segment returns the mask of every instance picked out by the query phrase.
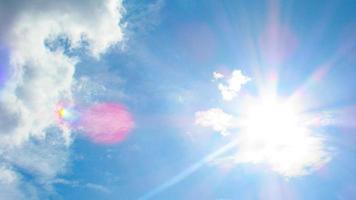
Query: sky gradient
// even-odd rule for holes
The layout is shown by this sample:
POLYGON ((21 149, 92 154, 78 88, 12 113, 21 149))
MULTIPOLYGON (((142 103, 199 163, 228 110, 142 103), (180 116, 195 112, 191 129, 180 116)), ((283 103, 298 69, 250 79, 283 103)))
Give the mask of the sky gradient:
POLYGON ((283 200, 314 199, 347 200, 356 198, 356 151, 354 147, 356 143, 356 0, 307 1, 255 0, 222 1, 184 0, 127 1, 115 0, 12 1, 0 0, 0 199, 13 200, 31 199, 76 200, 186 199, 227 200, 244 199, 283 200))

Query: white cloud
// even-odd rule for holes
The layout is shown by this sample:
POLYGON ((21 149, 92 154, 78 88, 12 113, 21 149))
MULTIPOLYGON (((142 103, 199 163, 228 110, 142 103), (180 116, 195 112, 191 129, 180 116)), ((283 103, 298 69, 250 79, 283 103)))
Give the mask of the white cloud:
MULTIPOLYGON (((72 8, 69 0, 67 3, 61 2, 58 6, 53 2, 44 6, 48 10, 39 10, 41 5, 30 7, 28 10, 24 9, 16 16, 18 18, 6 34, 7 42, 11 52, 11 64, 14 72, 4 91, 1 95, 0 108, 7 111, 6 113, 1 115, 1 119, 10 120, 17 123, 12 123, 13 127, 10 127, 11 123, 6 127, 6 133, 3 140, 20 143, 28 138, 32 135, 37 136, 44 136, 43 130, 54 123, 53 111, 59 99, 71 99, 71 85, 73 81, 74 67, 79 60, 78 58, 69 56, 64 53, 64 48, 59 44, 55 46, 55 50, 51 51, 45 44, 55 44, 59 37, 66 38, 70 49, 84 48, 91 54, 96 57, 103 53, 112 45, 121 40, 123 36, 121 27, 119 25, 121 17, 120 11, 122 10, 120 1, 109 0, 98 3, 91 1, 87 4, 83 2, 83 8, 76 7, 72 8)), ((34 4, 38 3, 34 0, 34 4)))
POLYGON ((224 78, 224 75, 218 72, 213 72, 213 78, 216 80, 224 78))
POLYGON ((233 116, 225 113, 225 112, 218 108, 212 108, 206 111, 199 111, 195 113, 195 123, 198 125, 205 127, 210 127, 215 131, 220 132, 220 134, 225 136, 229 134, 228 129, 232 126, 233 120, 233 116))
MULTIPOLYGON (((232 73, 230 78, 224 81, 227 83, 219 83, 218 85, 218 89, 219 89, 222 96, 223 100, 227 101, 231 101, 232 100, 236 97, 242 86, 251 80, 250 78, 242 74, 241 70, 234 70, 232 73)), ((213 75, 214 79, 218 80, 220 79, 224 79, 224 76, 221 74, 217 72, 214 72, 213 75)))
POLYGON ((68 0, 58 1, 53 0, 43 1, 32 0, 28 1, 12 1, 0 0, 0 40, 10 50, 10 61, 11 75, 0 93, 0 162, 10 166, 15 166, 44 180, 53 178, 65 169, 67 158, 67 147, 70 143, 70 136, 68 132, 63 132, 61 137, 59 131, 51 127, 56 126, 55 119, 55 108, 58 102, 64 99, 72 100, 72 87, 74 79, 75 65, 80 61, 79 57, 74 56, 73 52, 85 52, 97 59, 112 46, 123 39, 123 33, 121 23, 123 9, 121 0, 108 0, 104 1, 88 0, 72 1, 68 0), (48 136, 49 131, 58 136, 48 136))

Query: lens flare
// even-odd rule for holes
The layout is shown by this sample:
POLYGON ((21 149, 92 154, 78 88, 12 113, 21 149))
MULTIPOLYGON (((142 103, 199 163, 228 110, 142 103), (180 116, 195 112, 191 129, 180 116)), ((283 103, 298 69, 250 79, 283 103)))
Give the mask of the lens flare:
POLYGON ((58 113, 59 117, 64 119, 67 114, 68 116, 68 110, 67 112, 65 108, 60 108, 58 111, 58 113))
POLYGON ((68 122, 74 122, 78 117, 76 111, 72 108, 66 108, 62 107, 64 108, 60 108, 57 112, 60 119, 68 122))
POLYGON ((307 174, 318 169, 330 160, 330 157, 327 150, 324 146, 324 140, 310 129, 305 122, 302 114, 298 112, 298 105, 288 101, 284 102, 279 100, 274 96, 271 98, 264 98, 260 101, 252 102, 247 110, 244 122, 244 127, 239 137, 240 142, 239 147, 239 153, 236 161, 243 163, 263 163, 268 165, 275 171, 287 177, 299 176, 307 174))
POLYGON ((108 144, 112 144, 120 142, 124 140, 127 136, 134 126, 134 122, 132 117, 128 110, 123 106, 119 104, 111 103, 101 103, 90 107, 83 112, 79 124, 79 130, 93 141, 97 143, 108 144))
POLYGON ((132 117, 128 110, 123 106, 119 104, 111 103, 102 103, 91 106, 84 108, 69 102, 63 103, 63 102, 57 105, 56 112, 56 117, 58 126, 64 131, 77 131, 87 137, 94 142, 98 143, 107 144, 112 144, 123 141, 127 136, 134 126, 134 122, 132 117))
POLYGON ((78 121, 80 117, 80 111, 75 107, 73 103, 63 103, 63 102, 58 104, 55 110, 56 119, 57 123, 61 129, 62 128, 65 131, 70 131, 68 130, 76 129, 78 121))

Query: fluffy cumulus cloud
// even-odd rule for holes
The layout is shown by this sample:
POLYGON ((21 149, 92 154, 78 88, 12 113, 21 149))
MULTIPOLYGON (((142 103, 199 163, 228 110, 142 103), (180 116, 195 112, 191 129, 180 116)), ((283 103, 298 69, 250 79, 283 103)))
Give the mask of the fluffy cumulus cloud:
POLYGON ((242 74, 241 70, 234 70, 231 75, 227 80, 224 75, 220 73, 216 72, 212 73, 215 80, 223 80, 224 82, 218 84, 218 88, 222 96, 223 100, 227 101, 231 101, 232 100, 236 97, 242 86, 251 80, 251 79, 243 74, 242 74))
POLYGON ((212 108, 206 111, 199 111, 195 113, 195 123, 200 126, 212 128, 213 130, 218 132, 222 135, 225 136, 229 134, 228 129, 231 128, 233 121, 233 116, 226 113, 222 110, 218 108, 212 108))
POLYGON ((103 1, 87 0, 71 1, 67 0, 59 1, 52 0, 44 1, 33 0, 27 1, 14 1, 0 0, 0 43, 9 50, 9 60, 7 64, 10 72, 4 85, 0 92, 0 162, 6 167, 0 167, 1 190, 7 187, 9 192, 0 192, 0 199, 21 199, 20 189, 21 180, 19 171, 23 170, 36 176, 38 180, 44 181, 54 177, 64 170, 67 158, 66 151, 71 139, 69 131, 64 132, 56 128, 55 111, 56 107, 61 100, 71 100, 75 66, 80 61, 79 52, 83 52, 97 58, 104 53, 112 46, 123 39, 123 32, 121 24, 122 14, 124 10, 120 0, 107 0, 103 1))

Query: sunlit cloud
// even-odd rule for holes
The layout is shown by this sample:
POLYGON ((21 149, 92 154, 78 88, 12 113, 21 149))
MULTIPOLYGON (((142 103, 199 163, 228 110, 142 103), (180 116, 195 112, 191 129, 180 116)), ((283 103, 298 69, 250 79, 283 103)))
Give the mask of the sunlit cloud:
POLYGON ((1 116, 5 118, 13 118, 14 123, 12 129, 7 131, 7 137, 12 137, 19 144, 32 136, 42 136, 46 134, 42 131, 56 122, 52 114, 59 100, 72 98, 71 90, 73 79, 75 64, 79 62, 79 58, 66 54, 66 47, 60 43, 60 38, 64 38, 68 41, 69 51, 83 50, 96 57, 103 53, 112 45, 121 40, 123 36, 121 27, 119 25, 121 17, 121 2, 109 0, 98 4, 90 4, 72 5, 69 1, 65 1, 58 5, 54 2, 19 9, 17 19, 6 34, 8 38, 8 45, 10 49, 10 63, 12 68, 15 69, 1 96, 1 105, 12 108, 12 111, 1 116), (64 16, 59 12, 62 8, 62 6, 68 10, 64 16), (87 20, 89 17, 95 21, 87 20))
MULTIPOLYGON (((123 9, 122 2, 118 0, 96 1, 68 1, 28 1, 24 2, 14 1, 1 1, 0 10, 2 17, 1 22, 0 39, 9 50, 9 60, 8 65, 10 74, 6 74, 6 83, 0 92, 0 160, 10 166, 14 165, 35 176, 35 180, 44 178, 46 180, 50 179, 63 172, 67 162, 67 149, 71 139, 70 130, 58 129, 58 116, 66 121, 70 121, 71 109, 64 108, 58 109, 58 105, 63 99, 69 101, 73 100, 72 89, 74 78, 75 66, 81 59, 75 55, 83 53, 98 59, 111 47, 123 39, 123 30, 121 23, 123 9), (47 145, 48 138, 52 138, 51 145, 47 145)), ((0 198, 8 199, 0 193, 0 198)), ((3 76, 3 65, 0 69, 3 76)), ((9 199, 23 199, 15 197, 9 199)))
POLYGON ((229 134, 228 129, 232 126, 233 120, 233 116, 226 113, 222 110, 218 108, 212 108, 206 111, 199 111, 195 113, 195 124, 205 127, 207 127, 211 128, 215 131, 219 132, 221 135, 225 136, 229 134))
POLYGON ((216 80, 224 78, 224 75, 221 73, 217 72, 213 72, 213 78, 216 80))
POLYGON ((242 74, 241 70, 234 70, 231 75, 226 79, 223 74, 216 72, 213 73, 213 77, 217 80, 221 80, 225 78, 224 82, 220 82, 218 85, 218 88, 222 96, 223 100, 227 101, 231 101, 232 100, 236 97, 242 86, 251 80, 250 78, 242 74))

